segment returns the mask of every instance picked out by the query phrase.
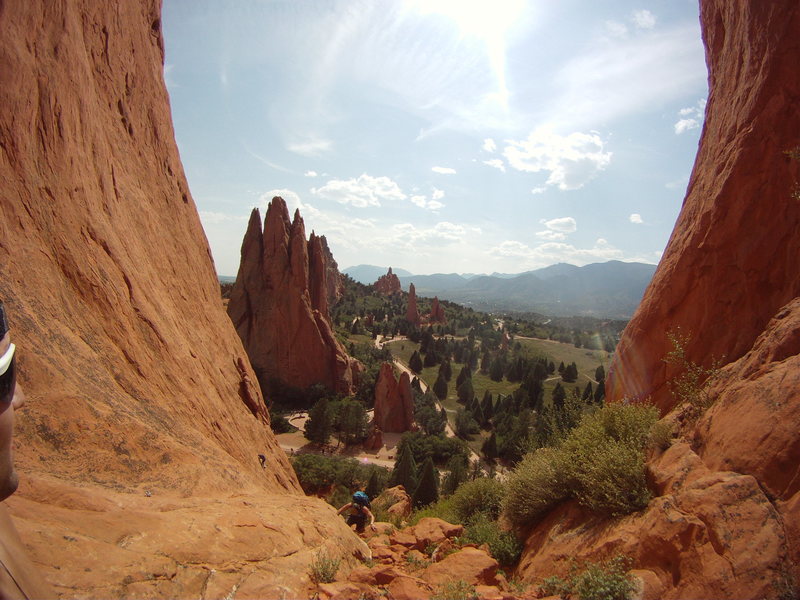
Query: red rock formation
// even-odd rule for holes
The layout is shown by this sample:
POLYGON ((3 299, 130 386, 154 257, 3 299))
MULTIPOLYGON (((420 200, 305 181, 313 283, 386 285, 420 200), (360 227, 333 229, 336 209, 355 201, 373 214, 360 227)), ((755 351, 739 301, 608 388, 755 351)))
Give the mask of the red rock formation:
POLYGON ((382 276, 373 284, 376 291, 380 294, 386 296, 396 295, 402 293, 401 285, 399 279, 396 274, 393 273, 391 267, 389 267, 387 274, 382 276))
POLYGON ((412 389, 408 373, 403 371, 398 382, 395 378, 392 365, 388 363, 382 363, 375 388, 374 423, 382 432, 400 433, 414 429, 413 414, 414 406, 412 389))
POLYGON ((800 294, 800 273, 797 267, 800 254, 800 203, 792 196, 800 176, 800 164, 785 153, 799 146, 800 116, 795 99, 800 96, 798 61, 800 54, 800 6, 793 0, 783 0, 757 4, 744 0, 703 0, 700 8, 709 74, 710 91, 702 137, 684 205, 659 266, 637 312, 623 333, 605 390, 609 399, 650 396, 665 412, 674 404, 664 383, 674 375, 662 360, 670 348, 665 333, 678 326, 693 337, 687 349, 688 359, 708 366, 713 357, 734 361, 746 353, 779 309, 800 294))
POLYGON ((163 44, 159 0, 40 2, 11 0, 0 4, 0 297, 4 300, 18 351, 20 383, 27 389, 28 403, 16 416, 15 457, 22 480, 19 492, 5 501, 33 559, 58 594, 65 597, 224 597, 238 586, 237 596, 298 597, 315 551, 325 546, 345 557, 363 547, 325 503, 303 497, 294 474, 268 426, 268 414, 245 351, 221 305, 215 269, 175 145, 167 91, 163 81, 163 44), (262 469, 257 454, 267 457, 262 469))
POLYGON ((567 570, 566 557, 606 558, 617 551, 633 557, 647 597, 778 597, 788 577, 800 578, 800 434, 796 426, 800 413, 800 279, 797 258, 800 247, 800 205, 794 197, 800 168, 784 151, 797 146, 800 119, 794 99, 799 95, 800 5, 789 0, 757 4, 743 0, 701 0, 701 17, 710 75, 710 93, 705 126, 687 197, 662 261, 640 307, 624 333, 611 368, 607 392, 612 399, 651 396, 664 413, 674 406, 665 384, 673 375, 661 361, 668 350, 665 332, 677 326, 693 335, 687 351, 689 361, 708 365, 713 357, 725 357, 725 365, 708 391, 712 405, 695 425, 685 421, 682 432, 685 438, 648 462, 649 480, 656 495, 645 511, 612 521, 595 522, 571 503, 557 508, 530 533, 519 571, 528 578, 567 570))
POLYGON ((327 297, 329 307, 336 305, 343 295, 344 290, 344 286, 342 274, 338 271, 338 265, 333 256, 328 246, 326 237, 323 235, 318 238, 325 261, 326 273, 327 297))
POLYGON ((414 285, 412 282, 409 286, 408 300, 408 304, 406 316, 407 321, 419 327, 421 321, 417 305, 416 294, 414 285))
POLYGON ((440 323, 444 324, 447 322, 446 317, 444 312, 444 308, 439 301, 438 296, 435 296, 432 304, 431 311, 427 320, 431 323, 440 323))
POLYGON ((276 196, 269 205, 262 233, 259 210, 254 209, 242 245, 240 268, 228 307, 228 313, 246 349, 263 389, 270 390, 278 382, 302 389, 321 383, 334 391, 347 394, 354 389, 362 365, 349 356, 333 334, 328 312, 327 262, 321 238, 312 233, 306 244, 304 224, 298 210, 290 222, 287 206, 282 198, 276 196))

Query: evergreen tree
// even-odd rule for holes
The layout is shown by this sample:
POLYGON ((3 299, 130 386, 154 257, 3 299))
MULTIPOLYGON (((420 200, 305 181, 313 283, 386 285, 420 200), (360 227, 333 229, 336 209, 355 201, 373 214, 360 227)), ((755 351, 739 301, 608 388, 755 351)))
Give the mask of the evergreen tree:
POLYGON ((449 460, 446 467, 449 472, 445 477, 442 484, 441 494, 445 496, 451 495, 468 477, 467 473, 466 462, 463 455, 459 456, 455 456, 449 460))
POLYGON ((431 348, 427 353, 423 361, 423 367, 430 367, 434 366, 439 363, 439 357, 435 349, 431 348))
POLYGON ((421 373, 423 368, 423 364, 418 351, 414 351, 412 355, 409 360, 409 367, 411 371, 417 374, 421 373))
POLYGON ((455 432, 457 436, 463 439, 470 439, 471 435, 479 432, 479 427, 469 412, 464 409, 459 408, 456 414, 455 423, 455 432))
POLYGON ((564 370, 561 374, 562 379, 564 382, 573 383, 577 380, 578 373, 576 363, 572 362, 570 365, 566 366, 564 370))
POLYGON ((469 365, 464 365, 461 370, 456 380, 456 384, 457 388, 460 387, 463 382, 467 379, 471 379, 472 375, 471 368, 470 370, 469 365))
POLYGON ((602 365, 598 366, 595 372, 595 376, 594 377, 597 382, 603 382, 605 379, 605 371, 604 367, 602 365))
POLYGON ((493 359, 489 368, 489 377, 494 381, 498 382, 502 380, 503 376, 504 366, 503 361, 500 354, 493 359))
POLYGON ((345 399, 338 404, 335 426, 339 434, 340 440, 347 446, 363 441, 366 437, 368 420, 366 410, 363 404, 356 400, 345 399))
POLYGON ((488 373, 491 362, 491 356, 487 350, 482 356, 480 364, 480 371, 483 373, 488 373))
POLYGON ((439 400, 443 400, 447 397, 448 391, 448 384, 440 370, 440 373, 435 382, 433 386, 433 391, 436 396, 439 400))
POLYGON ((402 485, 408 493, 413 493, 417 486, 417 467, 410 444, 402 444, 395 461, 395 466, 390 476, 389 485, 391 487, 398 485, 402 485))
POLYGON ((439 374, 444 377, 445 381, 449 382, 452 377, 452 369, 449 358, 440 363, 439 374))
POLYGON ((593 401, 593 390, 591 382, 587 382, 587 384, 583 392, 581 399, 587 403, 593 401))
POLYGON ((553 361, 550 361, 547 368, 549 374, 553 374, 555 371, 556 370, 555 365, 553 361))
POLYGON ((377 473, 377 469, 373 469, 366 487, 365 492, 370 499, 370 500, 374 500, 375 497, 379 495, 380 491, 380 484, 379 479, 377 473))
POLYGON ((604 381, 599 381, 597 388, 595 392, 594 397, 595 403, 600 404, 604 401, 605 393, 604 381))
POLYGON ((553 407, 557 410, 563 409, 564 405, 564 401, 566 398, 566 392, 559 381, 556 385, 552 392, 552 401, 553 407))
POLYGON ((559 364, 558 368, 558 372, 559 374, 563 374, 566 368, 563 362, 563 361, 559 364))
POLYGON ((310 411, 305 425, 304 436, 311 441, 322 445, 327 444, 333 429, 333 416, 331 412, 327 398, 322 398, 316 402, 310 411))
POLYGON ((471 377, 467 378, 458 386, 457 391, 458 397, 460 401, 466 404, 468 402, 474 397, 474 390, 472 381, 471 377))
POLYGON ((418 484, 412 498, 413 504, 416 509, 437 502, 439 497, 439 486, 438 475, 434 467, 431 457, 428 457, 424 462, 418 484))
POLYGON ((496 436, 494 432, 493 432, 490 437, 486 440, 482 446, 481 450, 485 458, 491 461, 498 457, 498 450, 496 436))

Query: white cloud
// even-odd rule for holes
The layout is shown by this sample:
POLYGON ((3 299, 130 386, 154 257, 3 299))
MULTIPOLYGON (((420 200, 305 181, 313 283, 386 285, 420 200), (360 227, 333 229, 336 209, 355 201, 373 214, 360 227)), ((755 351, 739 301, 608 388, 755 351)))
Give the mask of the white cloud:
POLYGON ((439 189, 435 188, 433 190, 432 196, 433 200, 439 200, 445 196, 445 192, 439 189))
POLYGON ((490 138, 486 138, 484 141, 482 148, 487 152, 491 153, 495 152, 497 148, 496 144, 494 140, 490 138))
POLYGON ((575 219, 571 217, 564 217, 548 220, 541 220, 540 222, 544 224, 549 230, 557 231, 563 233, 572 233, 576 231, 577 227, 575 219))
POLYGON ((604 151, 604 143, 599 134, 575 132, 563 137, 548 129, 540 128, 531 133, 526 140, 516 141, 509 139, 503 153, 511 166, 520 171, 533 172, 550 172, 546 184, 556 186, 561 190, 578 190, 610 164, 612 153, 604 151))
POLYGON ((436 200, 432 200, 427 203, 426 209, 427 208, 432 211, 436 211, 446 206, 442 203, 436 200))
POLYGON ((566 239, 566 234, 564 233, 551 230, 546 230, 542 231, 536 232, 536 236, 546 240, 553 241, 562 241, 566 239))
POLYGON ((410 199, 412 203, 418 206, 423 208, 427 205, 426 196, 422 195, 415 195, 410 197, 410 199))
POLYGON ((541 194, 545 192, 547 188, 544 186, 537 186, 531 190, 531 193, 535 195, 541 194))
POLYGON ((517 241, 505 241, 489 250, 490 254, 498 257, 519 259, 518 268, 523 269, 537 268, 561 262, 580 266, 594 262, 600 262, 623 258, 622 252, 601 238, 596 241, 592 248, 579 248, 572 245, 556 241, 546 242, 534 247, 529 246, 517 241))
POLYGON ((437 211, 445 206, 445 205, 437 200, 441 199, 445 193, 434 188, 433 196, 433 200, 427 200, 427 197, 423 195, 413 195, 410 199, 413 204, 422 208, 432 211, 437 211))
POLYGON ((278 196, 284 199, 291 217, 293 217, 294 212, 299 209, 304 218, 311 216, 315 217, 321 215, 320 211, 311 205, 303 202, 298 194, 292 190, 283 188, 284 189, 272 189, 260 195, 256 207, 260 208, 263 216, 265 216, 267 207, 272 198, 278 196))
POLYGON ((315 157, 326 153, 332 149, 333 144, 331 140, 320 138, 312 138, 301 141, 298 141, 287 144, 287 149, 294 153, 309 157, 315 157))
POLYGON ((358 208, 363 208, 369 206, 381 206, 381 202, 393 202, 405 200, 406 196, 395 182, 387 177, 373 177, 363 173, 357 179, 339 180, 330 180, 324 186, 311 189, 311 193, 322 198, 336 201, 342 204, 349 204, 358 208))
POLYGON ((504 162, 500 159, 493 159, 489 160, 483 161, 483 163, 492 167, 498 169, 503 172, 507 171, 506 170, 504 162))
POLYGON ((441 174, 450 175, 456 174, 456 170, 452 168, 446 167, 435 166, 430 169, 434 172, 441 174))
POLYGON ((307 171, 306 171, 304 175, 307 177, 317 177, 318 175, 317 171, 309 170, 307 171))
POLYGON ((628 28, 625 24, 612 20, 608 20, 604 22, 605 28, 611 37, 621 38, 626 36, 628 32, 628 28))
POLYGON ((679 119, 674 125, 675 134, 679 135, 687 131, 699 128, 703 122, 704 118, 706 103, 706 99, 699 99, 695 106, 682 108, 678 111, 679 119))
POLYGON ((643 224, 643 220, 640 214, 636 213, 634 213, 629 216, 629 220, 631 223, 638 224, 643 224))
POLYGON ((637 28, 642 29, 653 29, 656 23, 656 17, 649 10, 637 10, 633 12, 632 20, 637 28))

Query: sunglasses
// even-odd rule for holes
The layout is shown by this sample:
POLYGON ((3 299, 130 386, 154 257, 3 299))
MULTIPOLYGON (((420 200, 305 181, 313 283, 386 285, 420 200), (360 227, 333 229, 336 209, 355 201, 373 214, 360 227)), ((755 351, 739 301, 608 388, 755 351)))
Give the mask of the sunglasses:
POLYGON ((12 402, 14 395, 16 383, 15 352, 15 345, 12 343, 2 357, 0 357, 0 408, 12 402))

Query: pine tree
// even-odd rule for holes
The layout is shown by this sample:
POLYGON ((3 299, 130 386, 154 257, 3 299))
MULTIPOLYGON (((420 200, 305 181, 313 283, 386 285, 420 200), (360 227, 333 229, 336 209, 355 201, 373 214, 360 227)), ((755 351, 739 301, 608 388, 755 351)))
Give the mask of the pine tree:
POLYGON ((452 369, 449 358, 440 363, 439 374, 443 375, 444 379, 448 382, 452 379, 452 369))
POLYGON ((447 397, 448 391, 448 384, 440 370, 440 373, 436 381, 433 386, 433 391, 436 396, 439 400, 443 400, 447 397))
POLYGON ((563 374, 565 370, 565 366, 563 362, 563 361, 559 363, 558 370, 559 374, 563 374))
POLYGON ((394 468, 390 476, 390 481, 389 486, 392 487, 398 485, 402 485, 408 493, 416 489, 417 485, 417 468, 410 445, 411 444, 402 444, 396 459, 394 468))
POLYGON ((595 376, 594 377, 597 382, 603 382, 605 379, 605 371, 604 367, 602 365, 598 366, 595 372, 595 376))
POLYGON ((445 496, 451 495, 468 477, 466 465, 463 455, 452 457, 446 467, 449 472, 445 477, 442 484, 441 494, 445 496))
POLYGON ((604 381, 600 381, 595 392, 594 397, 595 403, 600 404, 602 403, 605 396, 605 392, 604 381))
POLYGON ((333 419, 327 398, 322 398, 316 402, 310 411, 304 429, 304 436, 311 441, 322 445, 327 444, 333 429, 333 419))
POLYGON ((419 508, 437 502, 439 495, 439 479, 433 464, 432 458, 429 456, 424 463, 417 487, 413 494, 412 500, 415 508, 419 508))
POLYGON ((414 352, 409 360, 409 367, 413 372, 417 374, 421 373, 423 366, 422 360, 418 352, 414 350, 414 352))
POLYGON ((498 355, 493 359, 489 368, 489 375, 491 380, 498 382, 502 380, 503 376, 504 366, 503 362, 502 357, 498 355))
POLYGON ((468 402, 474 397, 474 390, 472 381, 471 377, 467 378, 458 386, 457 391, 458 397, 460 401, 466 404, 468 402))
POLYGON ((486 459, 493 460, 498 456, 497 440, 494 431, 490 437, 486 440, 482 446, 481 450, 486 459))
POLYGON ((480 371, 483 373, 487 373, 491 362, 491 356, 487 350, 482 356, 480 364, 480 371))
POLYGON ((566 398, 566 392, 559 381, 556 385, 552 392, 552 402, 554 407, 558 410, 562 410, 564 405, 564 401, 566 398))
POLYGON ((583 392, 582 397, 582 401, 587 402, 591 402, 593 399, 593 390, 591 382, 587 382, 587 384, 583 392))
POLYGON ((380 485, 377 473, 377 469, 373 469, 366 487, 365 492, 371 501, 380 493, 380 485))

